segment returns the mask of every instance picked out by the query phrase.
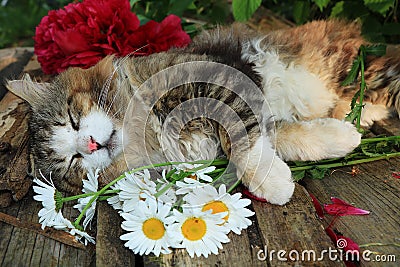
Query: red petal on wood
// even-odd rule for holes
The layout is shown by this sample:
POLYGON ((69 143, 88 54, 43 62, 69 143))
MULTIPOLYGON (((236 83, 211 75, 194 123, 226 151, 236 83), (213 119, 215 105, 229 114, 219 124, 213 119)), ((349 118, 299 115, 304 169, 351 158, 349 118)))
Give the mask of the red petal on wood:
POLYGON ((313 194, 309 193, 309 194, 311 198, 316 211, 317 216, 321 219, 324 218, 324 212, 322 207, 319 201, 318 200, 313 194))
POLYGON ((266 199, 262 198, 260 198, 252 194, 247 188, 243 188, 242 191, 242 193, 248 197, 248 198, 261 202, 265 203, 268 202, 266 199))
POLYGON ((325 229, 325 230, 327 234, 330 238, 332 242, 336 245, 337 239, 338 239, 336 233, 329 227, 325 229))
POLYGON ((393 177, 397 179, 400 179, 400 172, 393 172, 392 174, 392 178, 393 177))
POLYGON ((371 212, 356 207, 338 198, 332 197, 331 196, 331 200, 333 204, 324 204, 324 208, 325 212, 331 215, 337 216, 358 215, 366 215, 370 213, 371 212))

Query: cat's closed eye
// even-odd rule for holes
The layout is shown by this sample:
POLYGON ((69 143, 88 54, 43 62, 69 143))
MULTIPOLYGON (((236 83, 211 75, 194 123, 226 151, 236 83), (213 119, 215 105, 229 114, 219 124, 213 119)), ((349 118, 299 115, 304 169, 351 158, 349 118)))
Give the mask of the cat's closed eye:
POLYGON ((73 116, 70 109, 68 109, 68 114, 72 128, 76 131, 79 131, 79 120, 73 116))
POLYGON ((78 154, 73 155, 71 161, 76 160, 83 158, 83 155, 80 153, 76 153, 78 154))
POLYGON ((56 121, 52 124, 55 126, 59 126, 63 127, 67 125, 63 122, 57 121, 56 121))

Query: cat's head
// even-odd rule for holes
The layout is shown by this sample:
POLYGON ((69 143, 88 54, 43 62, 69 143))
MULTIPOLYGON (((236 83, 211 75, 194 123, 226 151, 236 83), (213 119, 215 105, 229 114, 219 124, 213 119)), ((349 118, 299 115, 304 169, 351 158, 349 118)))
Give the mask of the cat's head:
POLYGON ((58 188, 65 191, 76 192, 80 191, 82 187, 82 181, 89 169, 104 169, 114 162, 122 153, 122 127, 123 115, 119 111, 125 103, 114 103, 113 99, 117 91, 113 71, 112 58, 107 58, 99 64, 87 70, 76 68, 69 69, 57 77, 50 83, 39 83, 32 81, 27 75, 21 80, 9 81, 7 86, 9 90, 29 103, 31 110, 29 124, 30 146, 34 161, 34 175, 39 170, 48 175, 52 171, 52 178, 58 188))

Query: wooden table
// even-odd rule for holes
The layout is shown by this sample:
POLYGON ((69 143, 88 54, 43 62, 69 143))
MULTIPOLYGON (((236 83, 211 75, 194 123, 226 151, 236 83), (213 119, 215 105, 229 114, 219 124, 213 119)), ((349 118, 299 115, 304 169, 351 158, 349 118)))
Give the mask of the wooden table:
MULTIPOLYGON (((257 214, 251 218, 253 224, 240 235, 230 234, 231 242, 224 245, 224 249, 219 251, 219 255, 212 255, 207 258, 190 258, 184 250, 176 250, 171 254, 160 257, 149 256, 137 257, 123 246, 123 242, 118 239, 122 232, 119 226, 122 219, 113 209, 104 203, 98 204, 97 219, 97 229, 93 229, 96 239, 96 246, 84 247, 67 236, 57 234, 47 228, 43 231, 38 224, 37 212, 41 209, 40 204, 32 199, 31 179, 28 175, 28 153, 26 148, 29 137, 27 131, 27 119, 28 105, 10 93, 5 93, 0 103, 0 204, 4 207, 0 208, 0 266, 7 266, 295 266, 344 266, 344 262, 331 260, 326 255, 322 261, 279 261, 278 250, 284 250, 286 254, 282 256, 287 258, 290 251, 295 250, 301 254, 313 250, 318 258, 322 250, 335 249, 335 246, 324 231, 333 218, 318 219, 309 194, 310 192, 322 203, 330 203, 330 197, 335 196, 371 212, 365 216, 346 216, 337 221, 334 228, 360 245, 376 243, 386 244, 387 246, 372 245, 361 248, 361 251, 370 250, 377 254, 370 255, 372 260, 376 255, 394 257, 400 262, 400 247, 387 244, 400 243, 400 179, 393 178, 392 173, 400 171, 400 157, 359 165, 359 173, 353 177, 350 166, 341 168, 321 180, 306 178, 297 184, 293 198, 287 205, 279 206, 253 201, 251 207, 257 214), (263 259, 265 252, 273 257, 263 259)), ((0 78, 18 76, 22 70, 40 76, 40 67, 32 56, 32 48, 12 48, 0 51, 0 78)), ((400 135, 400 122, 396 119, 375 123, 372 129, 373 134, 383 134, 400 135)), ((369 262, 362 260, 361 266, 399 266, 394 262, 369 262)), ((77 216, 69 205, 64 212, 69 216, 77 216)))

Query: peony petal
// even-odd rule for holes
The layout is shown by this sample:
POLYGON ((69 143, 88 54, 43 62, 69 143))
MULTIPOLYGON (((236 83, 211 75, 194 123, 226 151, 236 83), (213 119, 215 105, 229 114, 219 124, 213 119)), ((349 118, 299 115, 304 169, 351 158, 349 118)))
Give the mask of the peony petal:
POLYGON ((393 177, 397 179, 400 179, 400 172, 393 172, 392 174, 392 178, 393 177))
POLYGON ((317 199, 313 194, 309 193, 309 194, 311 198, 316 211, 317 216, 321 219, 324 218, 324 212, 322 207, 320 203, 317 199))
POLYGON ((325 212, 331 215, 337 216, 358 215, 366 215, 370 213, 371 212, 358 208, 357 208, 342 200, 338 198, 332 197, 331 200, 333 204, 324 204, 324 208, 325 212))
POLYGON ((269 202, 266 199, 262 198, 260 198, 252 194, 247 188, 243 188, 242 193, 251 199, 261 202, 265 203, 269 202))

